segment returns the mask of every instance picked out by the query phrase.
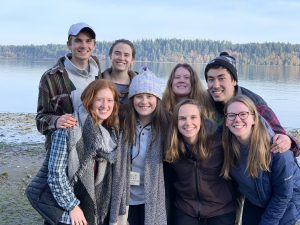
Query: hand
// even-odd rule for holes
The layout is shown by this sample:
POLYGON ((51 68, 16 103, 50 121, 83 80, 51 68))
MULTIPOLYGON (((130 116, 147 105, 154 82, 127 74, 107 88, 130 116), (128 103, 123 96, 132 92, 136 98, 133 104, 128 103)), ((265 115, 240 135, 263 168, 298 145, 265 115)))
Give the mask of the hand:
POLYGON ((74 225, 87 225, 87 222, 83 213, 83 212, 79 206, 77 204, 74 209, 69 212, 69 215, 71 220, 71 224, 74 225))
POLYGON ((57 119, 56 124, 56 128, 69 128, 73 127, 77 124, 77 120, 74 118, 72 114, 65 114, 61 116, 57 119))
POLYGON ((291 147, 291 140, 287 135, 281 134, 276 134, 273 138, 273 143, 271 147, 271 151, 275 153, 280 152, 278 153, 282 153, 290 149, 291 147))

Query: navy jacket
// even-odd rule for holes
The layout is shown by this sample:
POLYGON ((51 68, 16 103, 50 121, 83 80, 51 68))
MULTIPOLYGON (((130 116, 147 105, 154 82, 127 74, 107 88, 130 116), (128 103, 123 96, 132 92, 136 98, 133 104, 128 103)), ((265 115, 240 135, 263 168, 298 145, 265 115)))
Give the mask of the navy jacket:
MULTIPOLYGON (((251 198, 258 195, 260 206, 264 206, 265 210, 259 224, 262 225, 288 225, 295 224, 300 218, 300 169, 291 151, 288 151, 284 153, 272 153, 272 158, 270 168, 270 172, 266 171, 261 171, 257 178, 253 179, 254 184, 255 182, 256 193, 250 193, 246 191, 240 186, 239 187, 240 192, 251 202, 251 198)), ((233 167, 231 171, 236 169, 239 167, 233 167)))

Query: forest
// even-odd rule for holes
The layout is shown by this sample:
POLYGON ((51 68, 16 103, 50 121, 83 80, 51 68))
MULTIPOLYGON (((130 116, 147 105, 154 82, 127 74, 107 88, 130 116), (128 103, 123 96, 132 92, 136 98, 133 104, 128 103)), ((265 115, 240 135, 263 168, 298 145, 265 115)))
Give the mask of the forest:
MULTIPOLYGON (((257 43, 237 44, 227 41, 221 41, 203 40, 197 39, 193 40, 171 39, 143 39, 143 40, 132 41, 136 49, 136 61, 167 62, 206 63, 215 57, 219 55, 219 52, 226 51, 235 57, 238 64, 272 65, 287 65, 300 66, 300 44, 295 44, 275 42, 257 43)), ((12 45, 0 46, 0 58, 9 58, 22 59, 39 60, 54 59, 64 55, 68 52, 66 45, 56 44, 49 44, 45 45, 12 45)), ((109 49, 112 43, 107 41, 97 41, 96 48, 94 54, 102 60, 107 60, 109 49)))

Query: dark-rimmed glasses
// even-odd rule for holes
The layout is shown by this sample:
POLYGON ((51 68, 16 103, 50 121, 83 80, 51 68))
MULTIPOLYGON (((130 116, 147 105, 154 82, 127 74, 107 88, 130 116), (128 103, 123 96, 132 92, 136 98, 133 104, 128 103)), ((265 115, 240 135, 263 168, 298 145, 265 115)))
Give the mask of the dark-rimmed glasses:
POLYGON ((236 119, 236 115, 237 117, 238 115, 241 120, 245 120, 247 119, 249 115, 254 115, 254 113, 252 113, 245 111, 241 111, 243 112, 235 113, 227 113, 225 116, 228 120, 233 121, 236 119))

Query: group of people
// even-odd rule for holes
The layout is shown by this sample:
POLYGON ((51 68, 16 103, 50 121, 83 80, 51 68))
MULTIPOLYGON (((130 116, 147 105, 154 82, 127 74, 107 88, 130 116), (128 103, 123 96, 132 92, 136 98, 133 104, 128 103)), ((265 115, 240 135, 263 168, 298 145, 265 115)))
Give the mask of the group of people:
POLYGON ((292 137, 287 134, 274 113, 260 96, 243 87, 239 86, 235 58, 224 52, 207 64, 204 74, 208 89, 204 88, 197 74, 189 64, 179 63, 172 70, 164 90, 158 77, 146 67, 137 73, 132 68, 136 53, 134 46, 129 40, 121 39, 115 41, 108 52, 112 66, 101 73, 99 61, 92 53, 96 45, 96 34, 92 27, 85 23, 76 23, 69 28, 67 46, 70 52, 58 60, 57 64, 44 73, 40 81, 36 122, 38 130, 46 136, 45 145, 47 152, 43 165, 26 189, 27 196, 31 204, 45 219, 44 225, 102 225, 106 224, 113 225, 233 225, 240 222, 244 225, 265 225, 270 224, 291 225, 300 220, 300 170, 295 157, 300 154, 300 144, 292 137), (238 215, 242 212, 242 220, 238 215))

